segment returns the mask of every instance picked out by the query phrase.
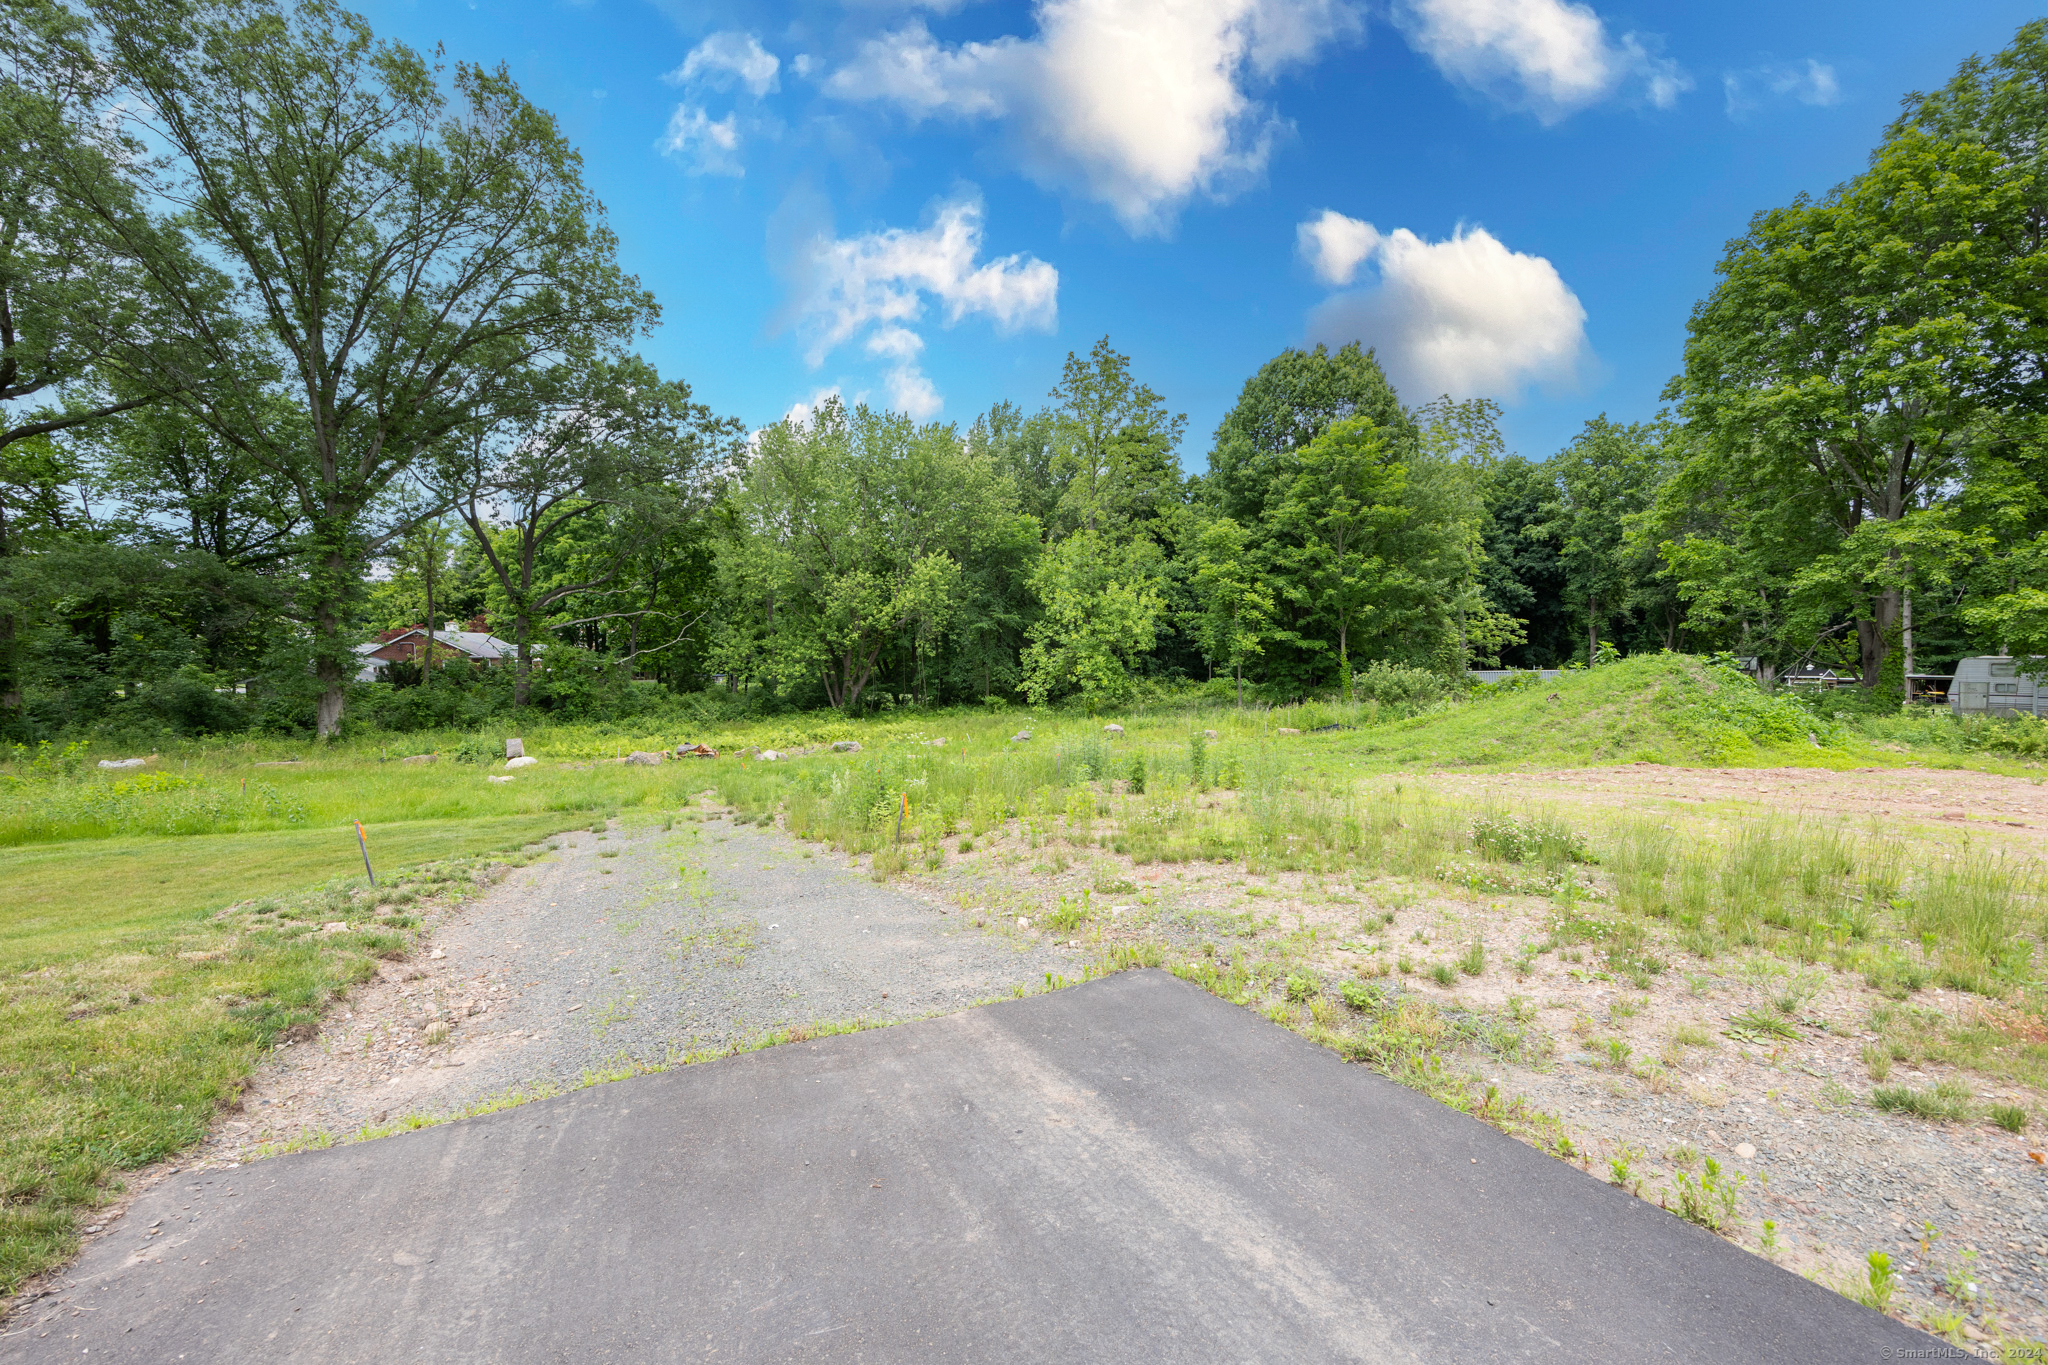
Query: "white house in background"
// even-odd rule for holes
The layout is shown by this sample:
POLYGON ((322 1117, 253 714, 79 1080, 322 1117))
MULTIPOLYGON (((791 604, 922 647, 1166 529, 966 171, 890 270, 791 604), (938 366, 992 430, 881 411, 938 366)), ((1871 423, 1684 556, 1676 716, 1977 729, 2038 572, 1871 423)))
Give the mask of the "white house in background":
POLYGON ((2043 696, 2036 678, 2023 671, 2048 669, 2048 660, 2001 655, 1966 657, 1957 662, 1953 680, 1948 690, 1948 703, 1953 712, 2002 715, 2021 713, 2039 716, 2048 697, 2043 696))
MULTIPOLYGON (((471 629, 460 629, 460 622, 448 622, 445 629, 430 632, 423 626, 382 631, 377 639, 354 647, 361 661, 357 681, 381 681, 389 665, 395 662, 423 662, 430 634, 437 662, 467 660, 474 668, 509 664, 517 659, 517 645, 489 633, 481 616, 470 623, 471 629)), ((540 653, 540 645, 531 646, 533 653, 540 653)))

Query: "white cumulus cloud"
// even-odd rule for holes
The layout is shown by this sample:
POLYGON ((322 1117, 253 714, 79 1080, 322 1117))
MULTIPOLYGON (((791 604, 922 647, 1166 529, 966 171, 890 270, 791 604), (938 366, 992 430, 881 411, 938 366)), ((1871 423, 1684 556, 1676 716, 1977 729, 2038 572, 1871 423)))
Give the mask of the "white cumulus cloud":
POLYGON ((1057 319, 1058 272, 1052 265, 1022 252, 983 261, 983 207, 977 198, 957 198, 938 206, 929 225, 919 229, 890 228, 847 238, 821 232, 800 247, 793 271, 797 282, 796 317, 807 339, 807 361, 818 366, 831 351, 859 336, 867 353, 892 362, 887 384, 892 405, 922 420, 938 413, 942 399, 917 364, 925 343, 913 328, 933 305, 948 327, 970 316, 988 317, 1001 332, 1034 327, 1050 331, 1057 319))
POLYGON ((809 280, 801 308, 812 331, 811 362, 820 364, 825 354, 873 324, 898 326, 921 319, 928 297, 939 302, 948 326, 973 313, 990 317, 1002 331, 1034 326, 1050 330, 1056 319, 1058 271, 1050 264, 1021 253, 982 262, 983 210, 978 200, 958 199, 940 206, 929 226, 918 230, 890 228, 851 238, 819 238, 812 243, 803 271, 809 280))
POLYGON ((1810 58, 1795 63, 1769 63, 1745 70, 1725 73, 1723 79, 1726 112, 1734 119, 1758 107, 1768 99, 1789 99, 1808 106, 1825 107, 1838 104, 1843 96, 1835 69, 1829 64, 1810 58))
POLYGON ((1335 287, 1351 284, 1359 267, 1380 243, 1382 237, 1371 224, 1327 209, 1317 218, 1297 225, 1297 250, 1322 282, 1335 287))
POLYGON ((755 35, 740 31, 725 31, 711 35, 689 52, 681 65, 662 78, 672 85, 698 84, 725 90, 739 83, 758 98, 776 89, 780 62, 775 55, 765 50, 755 35))
POLYGON ((1036 35, 944 46, 917 19, 866 44, 824 83, 828 93, 844 100, 894 104, 914 120, 939 116, 1003 121, 1022 169, 1041 185, 1075 192, 1105 204, 1134 234, 1164 231, 1185 199, 1199 192, 1220 198, 1264 170, 1273 138, 1285 125, 1248 88, 1307 60, 1328 43, 1358 31, 1359 17, 1350 0, 1038 0, 1036 35))
POLYGON ((706 111, 696 105, 682 104, 675 109, 665 132, 656 144, 658 150, 683 162, 689 174, 742 176, 745 172, 738 158, 740 138, 735 115, 731 114, 720 120, 712 120, 706 111))
POLYGON ((1378 276, 1375 286, 1334 295, 1310 312, 1309 341, 1338 345, 1356 340, 1376 349, 1391 381, 1410 402, 1438 396, 1512 398, 1528 383, 1570 383, 1586 356, 1585 309, 1546 258, 1512 251, 1482 228, 1462 228, 1449 239, 1431 243, 1405 228, 1382 234, 1373 225, 1327 211, 1320 219, 1300 225, 1296 247, 1327 282, 1346 283, 1369 261, 1378 276), (1323 271, 1325 263, 1335 265, 1361 242, 1365 249, 1342 270, 1323 271))
POLYGON ((1413 47, 1431 59, 1446 77, 1550 124, 1632 86, 1655 107, 1668 108, 1693 84, 1675 62, 1655 54, 1653 42, 1632 33, 1613 40, 1600 16, 1590 6, 1566 0, 1397 0, 1393 17, 1413 47))

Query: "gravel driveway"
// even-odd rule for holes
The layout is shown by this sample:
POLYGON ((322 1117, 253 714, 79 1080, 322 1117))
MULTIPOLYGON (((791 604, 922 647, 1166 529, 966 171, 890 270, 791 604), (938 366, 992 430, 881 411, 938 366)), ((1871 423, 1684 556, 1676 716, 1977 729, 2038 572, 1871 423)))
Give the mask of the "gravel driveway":
POLYGON ((411 1114, 444 1114, 511 1096, 573 1087, 596 1075, 638 1071, 808 1024, 893 1021, 955 1011, 1057 974, 1079 976, 1087 957, 1080 951, 974 927, 966 914, 867 879, 836 854, 797 842, 778 831, 713 817, 694 824, 563 835, 553 856, 517 869, 480 897, 430 920, 426 952, 389 968, 334 1009, 318 1040, 282 1048, 260 1068, 244 1098, 244 1114, 223 1124, 202 1155, 208 1161, 246 1159, 277 1143, 317 1142, 411 1114), (448 1028, 445 1041, 431 1042, 434 1022, 448 1028))

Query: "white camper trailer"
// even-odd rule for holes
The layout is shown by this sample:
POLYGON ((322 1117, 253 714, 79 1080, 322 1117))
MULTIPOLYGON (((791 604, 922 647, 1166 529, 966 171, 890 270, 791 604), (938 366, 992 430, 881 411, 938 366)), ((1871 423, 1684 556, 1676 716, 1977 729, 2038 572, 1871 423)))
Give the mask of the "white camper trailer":
POLYGON ((2048 702, 2035 678, 2027 670, 2048 671, 2048 661, 2000 655, 1968 657, 1959 660, 1948 693, 1949 706, 1956 714, 2021 714, 2041 716, 2044 702, 2048 702))

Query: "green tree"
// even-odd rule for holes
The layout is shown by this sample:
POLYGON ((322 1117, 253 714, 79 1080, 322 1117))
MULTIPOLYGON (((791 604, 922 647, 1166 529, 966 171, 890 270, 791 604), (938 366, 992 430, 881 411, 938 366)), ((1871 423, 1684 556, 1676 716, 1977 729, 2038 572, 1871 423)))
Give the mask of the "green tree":
POLYGON ((1334 631, 1339 684, 1346 703, 1353 699, 1349 646, 1352 633, 1366 617, 1416 586, 1408 565, 1386 557, 1412 515, 1407 502, 1408 467, 1389 450, 1385 433, 1367 416, 1340 419, 1296 454, 1294 479, 1281 502, 1268 513, 1273 524, 1287 534, 1277 542, 1276 565, 1293 595, 1334 631))
POLYGON ((1180 499, 1180 478, 1175 454, 1185 426, 1185 415, 1169 415, 1162 397, 1132 376, 1129 358, 1115 351, 1104 336, 1085 359, 1069 352, 1059 385, 1052 391, 1054 451, 1051 468, 1063 491, 1056 512, 1060 526, 1125 535, 1134 524, 1157 516, 1161 508, 1180 499))
MULTIPOLYGON (((641 548, 664 537, 675 523, 702 513, 712 477, 733 456, 739 428, 693 400, 686 382, 663 382, 647 361, 631 356, 528 373, 516 402, 500 397, 504 412, 496 421, 474 423, 446 449, 437 474, 436 494, 455 507, 504 595, 517 654, 513 704, 524 707, 529 701, 533 631, 568 601, 615 587, 641 548), (550 549, 573 539, 586 522, 604 525, 604 535, 584 554, 550 564, 550 549)), ((617 611, 554 624, 565 629, 599 619, 644 618, 650 609, 625 607, 617 611)))
POLYGON ((1592 662, 1607 624, 1641 609, 1656 596, 1659 565, 1654 544, 1631 532, 1652 506, 1670 474, 1663 448, 1664 432, 1654 424, 1617 424, 1602 415, 1590 420, 1573 443, 1551 460, 1547 469, 1555 496, 1543 510, 1545 520, 1530 533, 1544 537, 1555 549, 1565 597, 1584 623, 1585 659, 1592 662))
POLYGON ((143 274, 178 322, 172 342, 136 336, 115 357, 135 381, 165 390, 291 495, 302 524, 298 612, 310 630, 319 733, 336 732, 353 661, 351 619, 367 559, 402 528, 394 482, 465 426, 494 417, 522 369, 613 348, 656 315, 652 299, 615 266, 614 240, 555 121, 526 101, 506 73, 458 63, 448 78, 408 47, 376 40, 360 18, 321 0, 306 0, 287 13, 262 0, 114 0, 98 9, 95 43, 120 72, 119 111, 157 140, 164 153, 141 162, 146 196, 173 209, 204 255, 223 264, 228 279, 189 270, 183 246, 136 227, 126 199, 81 172, 59 188, 143 274), (268 417, 287 394, 302 420, 282 431, 268 417))
POLYGON ((817 686, 833 707, 857 710, 892 648, 907 654, 913 680, 926 675, 960 609, 964 565, 978 562, 997 544, 1014 541, 1018 524, 1014 490, 987 460, 965 448, 955 428, 858 406, 849 413, 834 399, 805 423, 786 422, 764 429, 733 501, 734 520, 720 566, 731 614, 720 658, 731 671, 752 670, 789 695, 817 686))
POLYGON ((437 589, 444 587, 459 532, 443 515, 431 515, 415 520, 406 531, 392 542, 387 556, 392 570, 390 586, 394 603, 402 608, 402 618, 389 624, 406 625, 415 620, 422 622, 427 631, 420 668, 422 683, 431 687, 435 678, 435 632, 441 629, 437 604, 446 611, 446 597, 437 598, 437 589))
POLYGON ((1251 557, 1245 529, 1227 517, 1204 521, 1196 539, 1192 591, 1200 609, 1192 627, 1208 659, 1228 665, 1236 679, 1238 704, 1243 704, 1243 668, 1262 651, 1276 605, 1265 575, 1251 557))
MULTIPOLYGON (((118 364, 119 349, 135 337, 162 338, 165 319, 146 272, 139 269, 122 237, 150 239, 168 253, 176 243, 143 208, 130 167, 141 149, 101 118, 111 92, 111 70, 93 57, 85 25, 61 6, 44 0, 12 0, 0 22, 0 275, 0 580, 22 567, 11 562, 29 549, 29 523, 49 521, 39 501, 54 450, 47 437, 152 403, 159 392, 118 364), (61 190, 66 184, 87 183, 124 230, 113 234, 61 190)), ((11 596, 0 582, 0 728, 22 704, 17 615, 4 604, 11 596)), ((187 254, 182 266, 196 277, 207 273, 187 254)))
POLYGON ((1050 410, 1027 415, 1015 404, 1000 400, 974 422, 964 438, 969 452, 988 461, 995 470, 1010 479, 1020 508, 1046 527, 1056 522, 1064 485, 1054 468, 1058 453, 1057 418, 1050 410))
POLYGON ((1235 404, 1220 422, 1214 440, 1203 490, 1205 499, 1219 511, 1251 529, 1263 523, 1268 507, 1293 484, 1295 455, 1337 421, 1362 416, 1387 433, 1394 446, 1417 435, 1416 428, 1371 352, 1351 343, 1332 353, 1320 344, 1311 351, 1288 349, 1264 364, 1244 385, 1235 404))
POLYGON ((1573 645, 1567 582, 1556 546, 1542 533, 1560 496, 1549 466, 1508 454, 1479 472, 1478 492, 1486 515, 1481 531, 1482 558, 1478 569, 1480 590, 1490 609, 1508 618, 1521 620, 1527 630, 1524 644, 1506 650, 1503 661, 1514 668, 1554 668, 1570 657, 1573 645))
MULTIPOLYGON (((1245 383, 1236 403, 1219 424, 1199 496, 1211 513, 1229 518, 1245 529, 1249 556, 1273 574, 1274 617, 1263 635, 1260 668, 1268 681, 1305 691, 1326 681, 1338 640, 1337 620, 1322 609, 1332 599, 1299 576, 1309 568, 1301 515, 1280 513, 1296 492, 1304 452, 1336 423, 1357 419, 1379 432, 1389 457, 1400 461, 1415 450, 1422 436, 1370 353, 1350 344, 1333 353, 1320 346, 1311 351, 1287 350, 1266 363, 1245 383)), ((1350 626, 1345 626, 1343 646, 1348 654, 1350 626)))
POLYGON ((1990 62, 1972 61, 1945 92, 1912 100, 1863 173, 1825 196, 1758 214, 1716 268, 1722 280, 1693 314, 1683 371, 1670 390, 1687 425, 1686 461, 1666 502, 1673 516, 1711 507, 1716 543, 1691 544, 1702 532, 1671 538, 1668 557, 1701 624, 1767 613, 1775 637, 1790 631, 1816 643, 1838 628, 1851 633, 1864 686, 1877 687, 1902 633, 1902 609, 1917 574, 1966 551, 1953 520, 1912 527, 1967 488, 1975 453, 2014 441, 2014 417, 2040 411, 2047 379, 2038 360, 2048 340, 2036 282, 2047 272, 2043 186, 2035 171, 2048 101, 2042 25, 2030 24, 2012 49, 1990 62))
POLYGON ((1023 689, 1034 705, 1075 690, 1092 710, 1124 704, 1134 695, 1138 664, 1154 645, 1166 604, 1160 586, 1160 549, 1142 535, 1120 544, 1101 531, 1082 529, 1054 544, 1040 558, 1032 581, 1044 612, 1032 627, 1025 655, 1023 689))

